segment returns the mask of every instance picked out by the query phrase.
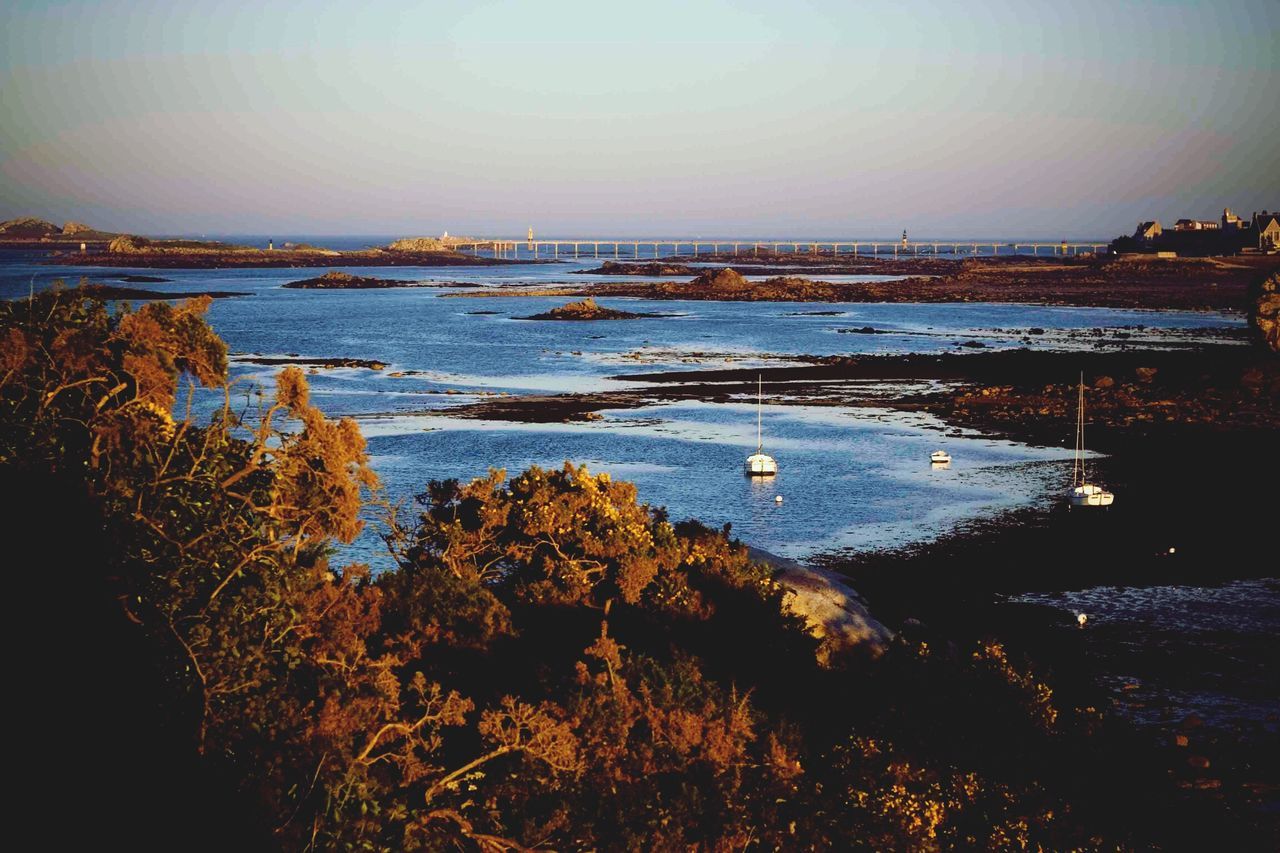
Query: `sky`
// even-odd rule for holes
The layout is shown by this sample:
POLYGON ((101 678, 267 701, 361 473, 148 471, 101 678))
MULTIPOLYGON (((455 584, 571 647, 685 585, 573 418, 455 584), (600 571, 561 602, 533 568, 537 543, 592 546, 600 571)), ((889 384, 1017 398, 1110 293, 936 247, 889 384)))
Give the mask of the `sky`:
POLYGON ((146 234, 437 234, 573 236, 842 238, 895 236, 904 228, 914 237, 1095 238, 1130 232, 1141 219, 1217 218, 1225 205, 1243 213, 1280 207, 1280 2, 1127 2, 1123 0, 922 2, 658 0, 636 3, 542 0, 399 2, 75 2, 7 0, 0 11, 0 220, 24 214, 146 234))

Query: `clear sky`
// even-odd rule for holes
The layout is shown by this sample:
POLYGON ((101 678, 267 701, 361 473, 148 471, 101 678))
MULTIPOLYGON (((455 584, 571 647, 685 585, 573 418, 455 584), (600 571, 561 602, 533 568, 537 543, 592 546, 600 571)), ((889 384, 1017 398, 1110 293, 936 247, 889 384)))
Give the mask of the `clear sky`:
POLYGON ((1217 217, 1225 205, 1243 212, 1280 207, 1280 2, 1119 2, 1112 0, 977 2, 764 2, 716 0, 435 2, 74 2, 5 0, 0 23, 0 218, 27 214, 143 233, 522 234, 530 224, 547 236, 890 236, 907 227, 913 236, 1090 237, 1129 231, 1143 218, 1217 217))

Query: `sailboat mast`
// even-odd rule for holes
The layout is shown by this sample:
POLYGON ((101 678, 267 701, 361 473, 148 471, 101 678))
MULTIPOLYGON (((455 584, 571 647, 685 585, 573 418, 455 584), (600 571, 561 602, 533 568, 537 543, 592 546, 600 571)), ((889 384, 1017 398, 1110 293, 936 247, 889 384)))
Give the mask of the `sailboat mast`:
POLYGON ((762 423, 761 419, 762 415, 761 411, 762 407, 762 376, 758 374, 758 395, 757 418, 757 454, 762 453, 762 423))
POLYGON ((1073 469, 1073 485, 1083 485, 1086 481, 1084 451, 1084 394, 1083 375, 1081 371, 1078 389, 1077 424, 1076 459, 1073 469))

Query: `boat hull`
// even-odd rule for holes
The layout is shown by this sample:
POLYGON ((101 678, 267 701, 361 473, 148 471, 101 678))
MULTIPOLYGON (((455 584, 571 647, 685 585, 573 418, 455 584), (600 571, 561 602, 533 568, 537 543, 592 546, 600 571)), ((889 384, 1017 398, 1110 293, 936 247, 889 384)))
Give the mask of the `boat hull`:
POLYGON ((773 458, 763 454, 756 454, 747 458, 744 467, 744 472, 746 476, 773 476, 777 474, 777 463, 773 458))
POLYGON ((1081 486, 1074 487, 1068 495, 1069 504, 1074 507, 1107 507, 1112 505, 1114 501, 1114 494, 1106 491, 1097 485, 1086 484, 1081 486))

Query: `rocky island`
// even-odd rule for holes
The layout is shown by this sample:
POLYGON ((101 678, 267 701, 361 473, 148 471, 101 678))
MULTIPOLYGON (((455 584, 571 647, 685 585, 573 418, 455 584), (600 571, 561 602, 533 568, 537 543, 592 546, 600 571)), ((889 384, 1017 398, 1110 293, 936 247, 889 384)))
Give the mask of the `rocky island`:
POLYGON ((531 320, 576 321, 619 320, 657 317, 665 315, 643 313, 635 313, 612 309, 598 305, 591 296, 580 301, 569 303, 546 312, 518 319, 531 320))
POLYGON ((678 263, 657 261, 649 262, 631 262, 605 261, 600 267, 581 271, 580 274, 589 275, 625 275, 655 277, 679 275, 694 275, 700 270, 683 263, 678 263))
POLYGON ((68 222, 61 226, 29 216, 0 222, 0 248, 44 252, 46 263, 77 266, 189 269, 366 266, 497 266, 531 261, 481 257, 458 250, 458 246, 472 242, 469 238, 405 238, 383 246, 350 251, 340 251, 306 244, 284 243, 280 248, 247 246, 218 241, 177 238, 152 238, 98 230, 82 223, 68 222))
POLYGON ((0 222, 0 247, 11 249, 43 249, 58 248, 77 249, 81 244, 99 246, 119 236, 115 233, 100 231, 82 223, 67 221, 61 227, 46 220, 33 217, 22 217, 0 222))
POLYGON ((249 292, 209 290, 174 292, 170 293, 91 282, 82 282, 77 289, 95 298, 106 300, 138 300, 143 301, 166 300, 182 300, 199 297, 208 297, 214 299, 251 296, 249 292))
POLYGON ((362 277, 341 271, 334 270, 315 277, 287 283, 281 287, 293 289, 369 289, 396 288, 413 286, 416 282, 394 279, 383 279, 375 277, 362 277))

